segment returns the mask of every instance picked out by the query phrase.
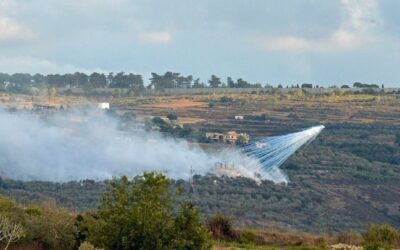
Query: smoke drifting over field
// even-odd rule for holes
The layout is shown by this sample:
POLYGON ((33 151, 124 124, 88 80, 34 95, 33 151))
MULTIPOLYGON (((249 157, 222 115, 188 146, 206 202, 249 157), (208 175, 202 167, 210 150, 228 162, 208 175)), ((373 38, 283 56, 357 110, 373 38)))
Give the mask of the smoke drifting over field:
POLYGON ((86 179, 106 179, 114 176, 125 175, 132 176, 147 171, 161 171, 167 173, 169 177, 178 178, 187 178, 190 174, 190 165, 203 174, 216 160, 198 149, 190 149, 186 142, 163 138, 156 134, 143 133, 139 135, 125 136, 118 130, 116 121, 96 110, 85 111, 87 115, 72 113, 58 115, 46 122, 30 114, 10 113, 0 110, 0 175, 10 178, 28 180, 64 181, 86 179))
POLYGON ((117 121, 99 110, 93 109, 78 111, 63 112, 43 119, 34 114, 21 112, 11 113, 0 109, 0 175, 3 177, 22 180, 37 180, 62 182, 72 180, 92 179, 101 180, 123 175, 132 176, 140 174, 144 171, 156 171, 165 173, 172 178, 189 178, 191 166, 197 174, 204 174, 213 169, 215 162, 222 162, 234 167, 235 176, 239 175, 257 180, 268 179, 277 182, 287 182, 285 175, 280 171, 279 166, 302 145, 317 135, 323 128, 317 128, 270 139, 261 140, 262 145, 272 145, 264 149, 259 147, 255 144, 245 147, 245 151, 235 150, 229 150, 213 153, 206 153, 200 149, 191 147, 186 141, 164 138, 159 134, 142 131, 132 134, 124 134, 117 129, 117 121))

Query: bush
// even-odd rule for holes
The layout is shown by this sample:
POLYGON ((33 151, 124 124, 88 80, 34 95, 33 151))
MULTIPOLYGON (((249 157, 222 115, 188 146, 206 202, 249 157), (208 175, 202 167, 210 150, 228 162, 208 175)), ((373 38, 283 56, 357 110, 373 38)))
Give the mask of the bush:
POLYGON ((152 123, 156 125, 161 126, 165 125, 167 123, 160 117, 153 117, 152 122, 152 123))
POLYGON ((399 246, 400 240, 400 236, 397 230, 394 228, 388 225, 384 225, 380 226, 376 225, 373 224, 365 234, 363 234, 364 244, 364 249, 369 250, 388 249, 392 249, 399 246))
POLYGON ((89 241, 107 249, 211 249, 208 231, 200 225, 200 216, 197 211, 192 206, 187 204, 182 206, 181 210, 174 217, 173 208, 174 200, 170 190, 169 190, 171 183, 163 174, 145 173, 144 175, 135 177, 133 181, 129 181, 126 176, 119 179, 114 179, 110 184, 108 189, 103 195, 97 215, 87 216, 80 218, 79 228, 86 230, 85 235, 89 241))
POLYGON ((233 229, 233 227, 232 223, 230 219, 222 215, 217 215, 213 217, 208 221, 208 227, 211 232, 214 239, 225 240, 238 240, 239 236, 237 232, 233 229))
POLYGON ((400 133, 397 133, 395 138, 395 142, 399 147, 400 145, 400 133))
POLYGON ((223 96, 220 98, 220 102, 223 103, 232 103, 233 101, 233 99, 229 97, 225 96, 223 96))
POLYGON ((76 237, 78 233, 77 228, 75 225, 75 218, 67 211, 61 208, 46 206, 47 207, 32 209, 34 208, 29 209, 29 213, 26 217, 26 222, 27 240, 34 241, 41 243, 45 248, 52 249, 73 249, 76 243, 76 237))
POLYGON ((258 244, 263 243, 259 236, 258 236, 253 232, 255 231, 250 230, 246 230, 242 232, 240 236, 240 242, 243 243, 248 243, 246 244, 253 243, 258 244))
POLYGON ((0 215, 8 218, 15 223, 21 225, 24 229, 25 240, 32 243, 35 242, 48 249, 73 249, 75 246, 77 233, 77 229, 75 225, 75 218, 67 211, 61 208, 48 206, 42 207, 30 206, 26 208, 23 208, 8 198, 0 197, 0 215))
POLYGON ((176 121, 178 118, 178 116, 174 114, 167 114, 166 118, 167 117, 170 121, 176 121))
POLYGON ((90 243, 88 242, 83 242, 79 247, 79 249, 77 250, 102 250, 101 248, 97 248, 90 243))

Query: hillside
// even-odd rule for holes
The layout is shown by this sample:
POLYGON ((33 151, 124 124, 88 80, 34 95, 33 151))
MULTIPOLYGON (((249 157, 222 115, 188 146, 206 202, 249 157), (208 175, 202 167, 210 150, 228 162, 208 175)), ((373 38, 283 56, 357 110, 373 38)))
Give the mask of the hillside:
MULTIPOLYGON (((286 230, 295 230, 321 232, 360 230, 370 223, 388 223, 400 229, 400 146, 398 142, 400 127, 400 99, 398 94, 347 94, 335 93, 327 95, 312 95, 300 91, 292 94, 250 94, 208 95, 90 99, 71 97, 58 97, 51 101, 59 105, 72 106, 78 103, 109 101, 116 114, 133 113, 139 122, 154 116, 164 117, 170 113, 177 115, 179 123, 189 126, 193 132, 187 139, 193 141, 206 131, 218 131, 225 132, 233 130, 248 133, 252 138, 289 133, 312 125, 323 124, 327 127, 316 140, 301 149, 284 164, 283 168, 290 180, 289 185, 279 185, 266 181, 259 185, 248 179, 217 178, 212 176, 194 176, 192 183, 178 179, 174 185, 184 187, 184 199, 193 202, 206 217, 219 213, 231 216, 237 225, 244 227, 275 228, 286 230), (243 120, 234 120, 235 115, 245 116, 243 120)), ((24 204, 35 202, 52 201, 71 210, 86 210, 95 208, 100 194, 104 189, 105 183, 92 181, 61 183, 33 182, 21 182, 3 179, 0 184, 0 192, 14 198, 24 204)), ((30 105, 31 100, 20 97, 14 102, 7 102, 7 105, 30 105)), ((226 146, 217 144, 201 144, 210 150, 226 146)), ((45 100, 38 99, 32 101, 39 103, 45 100)))

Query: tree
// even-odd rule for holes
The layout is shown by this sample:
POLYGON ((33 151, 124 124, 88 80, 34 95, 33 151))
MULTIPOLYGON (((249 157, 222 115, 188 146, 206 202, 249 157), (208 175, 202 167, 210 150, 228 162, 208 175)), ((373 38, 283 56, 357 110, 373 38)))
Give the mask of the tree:
POLYGON ((195 79, 193 83, 192 88, 203 88, 205 87, 204 83, 201 83, 199 78, 198 78, 196 79, 195 79))
POLYGON ((215 88, 217 88, 221 86, 222 84, 221 79, 214 75, 212 75, 210 80, 208 81, 210 86, 210 87, 215 88))
POLYGON ((211 249, 212 246, 209 240, 210 236, 210 232, 200 227, 199 228, 201 218, 197 210, 190 203, 186 203, 181 206, 180 211, 178 215, 175 219, 175 235, 176 239, 174 239, 172 248, 175 249, 211 249))
POLYGON ((185 207, 183 206, 176 217, 173 216, 173 208, 174 200, 170 188, 171 183, 164 175, 153 173, 144 173, 143 175, 135 177, 131 182, 125 177, 111 181, 107 191, 103 194, 98 211, 98 218, 96 224, 88 227, 88 240, 93 243, 97 243, 107 249, 210 249, 209 238, 206 230, 200 224, 199 216, 194 208, 185 207))
POLYGON ((237 87, 237 86, 231 77, 227 77, 227 84, 229 88, 233 88, 237 87))
POLYGON ((57 94, 57 92, 55 88, 53 87, 49 88, 47 88, 46 95, 47 93, 47 98, 50 99, 54 98, 57 94))
POLYGON ((165 89, 169 88, 173 88, 177 87, 177 80, 180 76, 180 74, 179 73, 167 72, 163 75, 159 75, 155 73, 151 73, 152 75, 152 77, 150 79, 150 86, 152 86, 156 89, 162 90, 165 89))
POLYGON ((194 78, 190 75, 186 77, 182 76, 180 76, 176 78, 176 87, 179 88, 191 88, 193 79, 194 78))
POLYGON ((250 83, 246 81, 241 78, 240 77, 237 81, 237 87, 240 88, 246 88, 251 87, 251 84, 250 83))
POLYGON ((303 83, 301 86, 301 88, 311 88, 314 86, 311 84, 307 83, 303 83))
POLYGON ((24 237, 24 231, 21 224, 17 223, 15 223, 8 218, 3 216, 0 216, 0 241, 6 244, 6 245, 4 249, 7 250, 10 244, 16 242, 22 238, 24 237))
POLYGON ((107 86, 107 79, 105 75, 94 72, 89 77, 89 83, 95 88, 103 88, 107 86))

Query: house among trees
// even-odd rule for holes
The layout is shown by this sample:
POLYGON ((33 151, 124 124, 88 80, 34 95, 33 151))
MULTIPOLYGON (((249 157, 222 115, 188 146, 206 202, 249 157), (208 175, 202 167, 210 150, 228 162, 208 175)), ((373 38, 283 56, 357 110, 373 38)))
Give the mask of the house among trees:
POLYGON ((209 132, 206 133, 206 138, 211 142, 224 142, 225 136, 223 133, 209 132))
POLYGON ((216 142, 234 144, 246 144, 249 142, 250 138, 249 134, 243 133, 238 133, 235 131, 230 131, 226 133, 222 133, 210 132, 206 133, 206 138, 211 142, 216 142))

